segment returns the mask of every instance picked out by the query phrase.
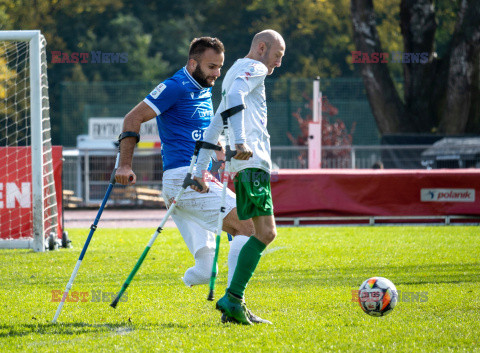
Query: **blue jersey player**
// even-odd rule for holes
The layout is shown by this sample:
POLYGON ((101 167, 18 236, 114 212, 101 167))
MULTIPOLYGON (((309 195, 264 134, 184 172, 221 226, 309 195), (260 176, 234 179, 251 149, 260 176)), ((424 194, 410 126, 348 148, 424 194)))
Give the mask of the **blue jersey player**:
MULTIPOLYGON (((168 201, 175 196, 181 187, 193 154, 195 142, 201 139, 214 114, 211 97, 211 88, 219 76, 224 59, 224 46, 218 39, 209 37, 195 38, 190 45, 188 63, 170 78, 161 83, 124 117, 123 132, 130 137, 123 138, 120 147, 120 157, 119 166, 116 172, 116 182, 124 185, 136 183, 136 177, 132 169, 132 161, 136 138, 142 123, 156 118, 162 146, 161 150, 164 168, 163 179, 163 196, 168 205, 168 201), (129 181, 131 175, 134 179, 129 181)), ((209 193, 199 194, 188 187, 171 215, 195 260, 195 266, 188 269, 182 279, 187 286, 209 283, 215 249, 215 230, 219 211, 222 184, 212 181, 208 183, 209 193)), ((252 220, 239 221, 237 214, 235 195, 228 190, 225 206, 226 210, 223 222, 223 230, 233 235, 228 258, 228 282, 230 283, 236 266, 239 252, 254 230, 252 220)), ((252 314, 253 322, 262 320, 252 314)))

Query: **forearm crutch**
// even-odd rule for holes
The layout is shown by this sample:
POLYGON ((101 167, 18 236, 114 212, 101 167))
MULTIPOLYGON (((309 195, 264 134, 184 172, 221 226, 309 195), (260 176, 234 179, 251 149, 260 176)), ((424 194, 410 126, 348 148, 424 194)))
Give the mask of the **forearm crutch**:
MULTIPOLYGON (((62 309, 63 305, 67 298, 69 292, 72 287, 73 283, 86 252, 90 242, 96 229, 101 216, 103 212, 105 206, 109 198, 111 191, 115 184, 115 177, 116 171, 118 167, 120 156, 120 139, 118 142, 118 150, 116 158, 114 170, 112 172, 107 190, 97 214, 95 219, 93 223, 90 228, 90 231, 76 264, 72 274, 64 292, 52 322, 56 323, 62 309)), ((133 180, 133 176, 130 176, 130 181, 133 180)), ((137 137, 137 142, 139 140, 137 137)))
POLYGON ((213 301, 215 297, 214 292, 217 275, 217 266, 223 222, 225 211, 225 202, 229 179, 231 158, 237 153, 231 150, 230 146, 228 128, 228 118, 247 108, 242 104, 228 109, 221 113, 225 138, 226 149, 225 158, 225 167, 223 176, 221 179, 223 182, 220 211, 218 216, 216 236, 216 244, 215 253, 209 287, 209 294, 206 300, 213 301))
POLYGON ((195 145, 194 153, 192 157, 188 171, 180 190, 174 198, 166 214, 147 245, 130 274, 122 286, 116 297, 109 306, 115 308, 143 262, 157 237, 162 231, 165 224, 169 217, 175 209, 178 201, 180 200, 187 187, 191 185, 195 185, 201 189, 202 189, 201 185, 196 180, 192 179, 192 174, 200 149, 203 148, 220 151, 222 147, 202 141, 197 141, 195 145))

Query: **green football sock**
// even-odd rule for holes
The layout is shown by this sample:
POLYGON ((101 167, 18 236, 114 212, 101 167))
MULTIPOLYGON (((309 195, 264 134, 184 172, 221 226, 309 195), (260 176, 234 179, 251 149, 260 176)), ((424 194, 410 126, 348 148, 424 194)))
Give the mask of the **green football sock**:
POLYGON ((263 251, 266 247, 266 245, 252 235, 242 248, 239 254, 237 265, 228 291, 239 298, 243 298, 246 287, 255 270, 260 259, 263 251))

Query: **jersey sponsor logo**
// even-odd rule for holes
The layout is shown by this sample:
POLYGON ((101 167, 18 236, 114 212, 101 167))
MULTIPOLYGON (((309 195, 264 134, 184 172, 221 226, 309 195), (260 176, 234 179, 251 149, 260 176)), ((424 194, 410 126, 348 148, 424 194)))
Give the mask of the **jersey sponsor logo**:
POLYGON ((245 72, 245 77, 247 81, 251 75, 250 72, 245 72))
POLYGON ((260 117, 260 121, 263 126, 266 126, 267 124, 267 120, 265 116, 261 116, 263 117, 260 117))
POLYGON ((261 109, 261 113, 260 120, 263 126, 266 126, 267 124, 267 109, 266 100, 264 100, 261 104, 260 111, 261 109))
POLYGON ((163 91, 166 87, 167 86, 163 83, 162 83, 158 85, 150 94, 152 98, 157 99, 159 96, 163 91))
POLYGON ((197 112, 199 117, 204 118, 208 117, 212 117, 214 115, 212 110, 200 109, 198 109, 197 112))
POLYGON ((192 114, 191 118, 197 118, 195 117, 204 118, 210 118, 214 116, 214 114, 213 109, 211 103, 207 102, 202 102, 196 109, 194 113, 192 114))
POLYGON ((206 89, 208 90, 202 90, 195 98, 195 92, 190 92, 191 99, 199 99, 210 98, 212 95, 210 91, 210 90, 206 89))
POLYGON ((260 181, 256 180, 255 179, 254 184, 253 182, 255 188, 257 188, 258 192, 264 192, 265 190, 265 189, 262 185, 261 187, 260 181))
POLYGON ((204 139, 203 138, 204 130, 200 129, 196 130, 193 130, 192 133, 192 139, 196 141, 204 139))
POLYGON ((206 90, 201 91, 198 97, 198 99, 206 98, 210 98, 211 97, 211 93, 208 89, 206 90))

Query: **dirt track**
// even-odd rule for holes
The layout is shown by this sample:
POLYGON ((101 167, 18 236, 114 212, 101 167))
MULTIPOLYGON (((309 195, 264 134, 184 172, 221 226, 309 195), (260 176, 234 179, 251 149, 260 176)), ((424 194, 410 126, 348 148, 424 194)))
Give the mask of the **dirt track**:
MULTIPOLYGON (((102 214, 98 226, 104 228, 138 228, 142 227, 151 228, 157 228, 166 213, 166 209, 144 209, 122 210, 111 210, 105 209, 102 214)), ((93 209, 91 210, 65 210, 64 221, 66 229, 73 228, 89 228, 94 221, 99 209, 93 209)), ((175 227, 174 223, 170 218, 165 225, 165 227, 175 227)))

